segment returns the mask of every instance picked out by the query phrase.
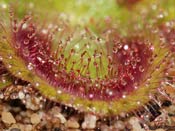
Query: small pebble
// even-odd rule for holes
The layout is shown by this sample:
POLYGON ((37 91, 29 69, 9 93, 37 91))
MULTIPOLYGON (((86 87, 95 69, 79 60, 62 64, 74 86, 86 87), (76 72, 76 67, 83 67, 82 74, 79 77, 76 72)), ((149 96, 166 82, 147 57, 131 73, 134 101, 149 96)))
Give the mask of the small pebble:
POLYGON ((25 111, 21 111, 20 114, 20 116, 25 117, 27 116, 25 115, 27 115, 25 111))
POLYGON ((24 99, 25 97, 25 96, 24 92, 20 91, 18 94, 18 95, 20 99, 24 99))
POLYGON ((61 112, 61 108, 57 106, 55 106, 48 112, 53 115, 54 114, 60 113, 61 112))
POLYGON ((16 123, 16 121, 13 116, 10 112, 2 112, 2 121, 7 124, 11 124, 16 123))
POLYGON ((54 116, 60 119, 62 124, 66 122, 66 120, 64 116, 60 113, 58 113, 54 116))
POLYGON ((26 131, 32 131, 33 130, 32 127, 33 129, 32 125, 29 124, 24 126, 26 127, 25 130, 26 131))
POLYGON ((18 128, 18 125, 17 124, 13 124, 10 128, 10 129, 14 128, 18 128))
POLYGON ((19 127, 21 131, 25 131, 25 127, 26 128, 24 124, 19 124, 19 127))
POLYGON ((16 115, 15 118, 17 122, 22 120, 22 116, 20 115, 16 115))
POLYGON ((101 131, 109 131, 109 127, 106 125, 102 125, 101 127, 101 131))
POLYGON ((35 113, 31 115, 31 122, 32 124, 36 124, 40 123, 41 119, 39 115, 35 113))
POLYGON ((174 114, 175 114, 175 105, 171 105, 168 109, 168 112, 174 114))
POLYGON ((79 128, 80 126, 78 122, 74 119, 69 119, 66 123, 67 127, 70 128, 79 128))
POLYGON ((36 97, 36 99, 34 96, 34 98, 31 96, 27 96, 26 99, 26 104, 25 104, 27 109, 36 110, 37 110, 41 107, 39 106, 40 104, 40 99, 36 97))
POLYGON ((27 118, 23 118, 23 122, 26 124, 29 124, 31 122, 30 118, 26 117, 27 118))
POLYGON ((56 127, 60 127, 60 123, 61 125, 60 120, 59 118, 55 118, 55 116, 52 120, 52 122, 55 128, 56 127))
POLYGON ((120 130, 124 130, 125 127, 123 122, 121 121, 117 121, 114 125, 115 128, 120 130))
POLYGON ((94 129, 96 126, 97 117, 93 115, 89 114, 87 114, 86 116, 85 114, 85 119, 83 123, 82 124, 82 128, 85 129, 94 129))
POLYGON ((141 126, 139 123, 139 122, 138 118, 134 117, 131 117, 129 121, 130 125, 131 124, 134 131, 145 131, 141 126))

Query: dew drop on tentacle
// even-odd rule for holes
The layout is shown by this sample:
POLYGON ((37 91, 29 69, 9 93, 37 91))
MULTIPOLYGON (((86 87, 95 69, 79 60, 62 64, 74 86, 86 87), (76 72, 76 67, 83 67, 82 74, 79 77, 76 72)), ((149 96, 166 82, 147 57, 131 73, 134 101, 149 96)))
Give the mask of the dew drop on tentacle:
POLYGON ((29 70, 33 70, 34 68, 32 63, 30 63, 27 65, 28 69, 29 70))

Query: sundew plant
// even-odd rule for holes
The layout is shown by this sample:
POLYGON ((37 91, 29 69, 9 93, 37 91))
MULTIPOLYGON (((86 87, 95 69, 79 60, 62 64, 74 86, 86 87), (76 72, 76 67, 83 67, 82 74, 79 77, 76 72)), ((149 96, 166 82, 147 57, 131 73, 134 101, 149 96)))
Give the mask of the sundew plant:
POLYGON ((175 1, 173 0, 73 0, 50 0, 46 1, 42 0, 0 0, 0 59, 1 63, 0 74, 0 89, 4 89, 9 85, 14 84, 14 79, 18 79, 30 85, 44 96, 50 100, 75 109, 81 112, 90 113, 102 117, 107 116, 134 115, 140 117, 144 116, 137 112, 145 112, 154 116, 156 113, 150 112, 149 108, 154 108, 155 105, 161 108, 161 103, 166 99, 174 103, 175 101, 175 96, 168 94, 165 87, 174 88, 175 54, 175 1))

